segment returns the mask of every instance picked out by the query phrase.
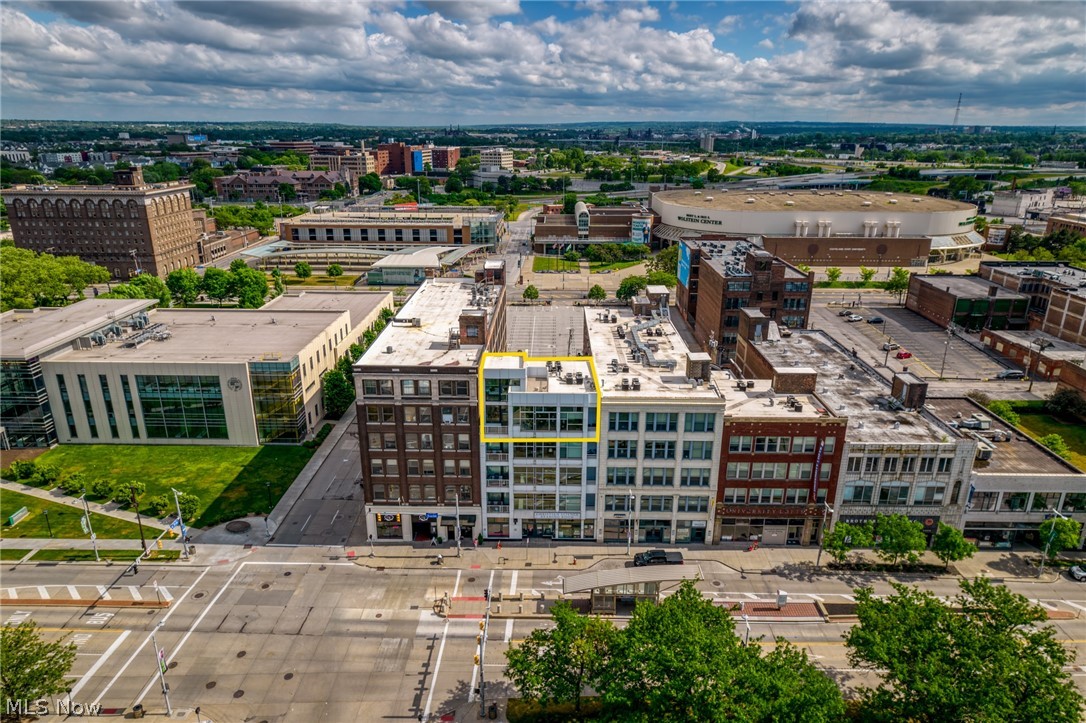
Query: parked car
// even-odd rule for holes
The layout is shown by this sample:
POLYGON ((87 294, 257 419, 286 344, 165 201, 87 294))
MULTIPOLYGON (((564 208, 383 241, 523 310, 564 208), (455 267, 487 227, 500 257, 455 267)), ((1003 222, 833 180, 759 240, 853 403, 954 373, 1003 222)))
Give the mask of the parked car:
POLYGON ((1074 566, 1069 569, 1069 575, 1075 580, 1081 582, 1086 582, 1086 568, 1079 566, 1074 566))
POLYGON ((895 358, 900 359, 898 360, 912 358, 913 355, 909 352, 904 350, 900 350, 895 354, 895 358))
POLYGON ((850 315, 854 313, 847 309, 843 309, 839 311, 837 315, 840 317, 845 317, 850 315))
POLYGON ((882 351, 890 351, 900 349, 900 344, 893 342, 887 342, 882 344, 882 351))
POLYGON ((851 314, 846 317, 846 321, 851 322, 857 322, 862 321, 864 317, 860 315, 856 314, 851 314))
POLYGON ((883 324, 884 322, 883 317, 878 316, 874 316, 866 320, 868 324, 883 324))
POLYGON ((999 372, 996 376, 996 378, 1002 380, 1020 380, 1025 378, 1025 373, 1020 370, 1006 370, 999 372))
POLYGON ((657 549, 639 553, 634 556, 634 562, 635 566, 643 566, 663 564, 676 565, 685 563, 681 552, 671 552, 657 549))

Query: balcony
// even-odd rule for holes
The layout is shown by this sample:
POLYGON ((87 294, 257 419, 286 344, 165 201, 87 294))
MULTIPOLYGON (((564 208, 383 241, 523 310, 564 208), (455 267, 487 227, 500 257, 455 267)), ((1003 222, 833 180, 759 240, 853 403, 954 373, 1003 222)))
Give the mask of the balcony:
POLYGON ((494 453, 488 452, 486 455, 486 462, 508 462, 509 458, 509 453, 494 453))
POLYGON ((487 514, 509 514, 509 505, 487 505, 487 514))

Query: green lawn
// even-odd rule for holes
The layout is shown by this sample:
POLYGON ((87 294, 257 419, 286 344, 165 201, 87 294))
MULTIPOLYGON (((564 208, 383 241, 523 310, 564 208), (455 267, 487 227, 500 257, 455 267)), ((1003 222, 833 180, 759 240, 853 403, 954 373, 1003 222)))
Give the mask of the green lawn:
MULTIPOLYGON (((79 509, 20 493, 4 490, 0 496, 0 516, 2 523, 0 538, 48 538, 50 526, 54 538, 90 538, 81 528, 80 521, 82 513, 79 509), (24 505, 30 513, 14 527, 8 527, 7 518, 24 505), (49 514, 47 523, 45 513, 47 509, 49 514)), ((137 524, 91 512, 91 524, 96 535, 103 539, 139 539, 139 532, 137 524)))
POLYGON ((26 549, 8 548, 0 548, 0 560, 9 561, 17 561, 22 559, 30 550, 26 549))
POLYGON ((62 445, 39 457, 39 462, 58 465, 64 473, 83 472, 89 480, 105 477, 121 482, 142 481, 148 490, 142 499, 141 511, 151 516, 155 513, 146 505, 149 499, 160 494, 171 494, 171 487, 200 497, 199 512, 195 520, 185 522, 196 527, 206 527, 254 512, 268 512, 312 456, 314 450, 299 446, 275 446, 253 447, 98 445, 62 445))
POLYGON ((645 262, 642 259, 637 261, 622 261, 610 263, 598 262, 594 262, 590 264, 591 269, 591 273, 600 273, 604 271, 614 271, 629 268, 645 262))
POLYGON ((1063 421, 1050 415, 1029 413, 1021 409, 1016 409, 1020 417, 1020 422, 1019 426, 1031 436, 1037 439, 1053 433, 1061 435, 1071 451, 1069 462, 1081 470, 1086 471, 1086 426, 1071 422, 1063 421))
MULTIPOLYGON (((36 552, 31 559, 35 561, 62 561, 66 562, 85 561, 96 561, 94 549, 43 549, 36 552)), ((101 560, 109 559, 115 561, 132 561, 137 559, 142 552, 137 549, 112 549, 108 550, 99 550, 98 555, 101 560)), ((172 561, 180 559, 180 549, 170 550, 152 550, 148 560, 157 562, 172 561)))
MULTIPOLYGON (((349 289, 353 287, 357 282, 363 278, 361 275, 351 275, 345 274, 334 279, 321 272, 316 272, 305 280, 291 274, 284 274, 282 278, 286 286, 305 286, 322 287, 333 286, 333 288, 342 288, 349 289)), ((271 277, 269 274, 269 283, 271 283, 271 277)))
POLYGON ((550 271, 569 272, 579 272, 579 262, 572 262, 568 261, 563 258, 554 256, 535 256, 533 260, 533 272, 546 272, 550 271))

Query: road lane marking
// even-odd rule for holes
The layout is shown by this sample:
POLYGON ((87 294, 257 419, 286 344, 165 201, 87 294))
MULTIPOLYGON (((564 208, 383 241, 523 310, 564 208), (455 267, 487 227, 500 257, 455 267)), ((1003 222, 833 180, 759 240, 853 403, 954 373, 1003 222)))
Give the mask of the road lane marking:
POLYGON ((99 658, 72 688, 69 694, 70 698, 76 696, 86 683, 95 675, 98 670, 109 658, 127 637, 131 634, 131 630, 124 630, 99 658))
POLYGON ((509 618, 506 622, 506 626, 504 638, 503 642, 508 644, 511 639, 513 628, 514 620, 509 618))
POLYGON ((49 594, 45 586, 37 586, 37 590, 41 599, 50 599, 49 594))
POLYGON ((99 595, 102 599, 107 600, 111 599, 111 597, 107 590, 105 586, 100 585, 96 585, 99 595))
POLYGON ((10 599, 17 599, 18 597, 16 588, 6 588, 6 596, 10 599))
POLYGON ((66 585, 67 589, 71 597, 76 600, 81 599, 76 588, 74 585, 66 585))
POLYGON ((133 586, 129 586, 129 590, 132 596, 133 600, 138 601, 142 601, 142 597, 137 587, 133 586))
POLYGON ((451 597, 457 597, 462 574, 462 570, 457 570, 456 576, 452 593, 451 597))
MULTIPOLYGON (((442 635, 441 642, 430 684, 430 690, 428 695, 423 713, 423 720, 429 720, 433 696, 445 647, 449 626, 449 621, 446 617, 445 626, 442 635)), ((152 678, 152 685, 154 681, 152 678)))
POLYGON ((1067 601, 1065 599, 1064 603, 1077 609, 1086 612, 1086 607, 1073 602, 1067 601))
POLYGON ((518 577, 518 571, 513 570, 511 575, 511 579, 509 591, 509 595, 515 594, 517 585, 518 577))

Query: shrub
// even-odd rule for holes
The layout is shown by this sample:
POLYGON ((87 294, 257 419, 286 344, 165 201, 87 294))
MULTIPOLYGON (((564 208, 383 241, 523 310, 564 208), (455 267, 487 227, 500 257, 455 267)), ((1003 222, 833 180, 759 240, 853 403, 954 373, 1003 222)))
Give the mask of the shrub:
POLYGON ((307 448, 312 449, 319 447, 332 431, 333 425, 329 423, 325 423, 312 440, 308 440, 301 445, 307 448))
POLYGON ((114 485, 112 481, 105 479, 97 479, 90 482, 87 486, 88 491, 91 496, 106 499, 112 499, 114 494, 114 485))
POLYGON ((59 467, 49 464, 37 464, 33 475, 25 481, 30 485, 42 487, 48 487, 57 482, 60 476, 60 471, 59 467))
POLYGON ((174 510, 173 500, 166 495, 161 494, 153 497, 148 501, 149 506, 154 510, 159 517, 164 517, 174 510))
POLYGON ((59 487, 67 494, 72 495, 81 495, 87 484, 85 475, 77 472, 69 475, 59 483, 59 487))
POLYGON ((16 481, 26 480, 33 476, 37 470, 36 462, 32 460, 16 460, 9 468, 5 476, 16 481))
POLYGON ((1020 422, 1020 417, 1013 409, 1009 402, 1002 400, 998 400, 992 402, 987 405, 987 409, 1013 426, 1018 426, 1020 422))

